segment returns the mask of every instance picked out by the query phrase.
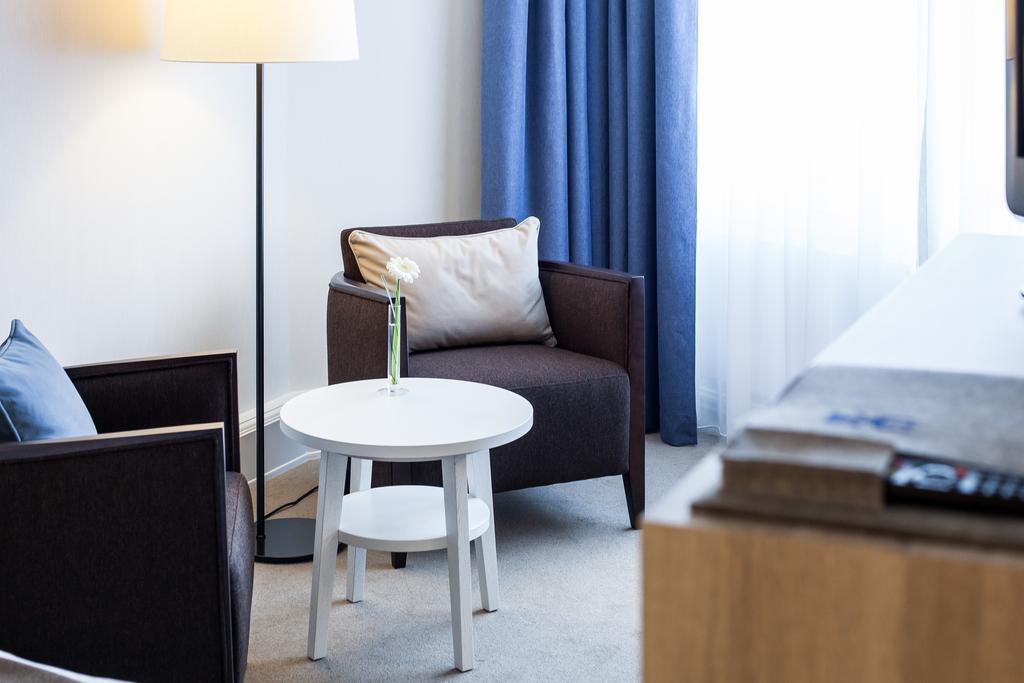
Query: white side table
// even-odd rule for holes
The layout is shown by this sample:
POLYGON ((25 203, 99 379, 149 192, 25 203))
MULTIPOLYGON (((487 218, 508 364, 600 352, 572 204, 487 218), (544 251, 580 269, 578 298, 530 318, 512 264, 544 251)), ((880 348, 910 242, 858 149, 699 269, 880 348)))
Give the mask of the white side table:
POLYGON ((528 432, 534 419, 531 403, 516 394, 490 385, 442 379, 411 378, 402 380, 409 392, 396 397, 379 393, 383 380, 368 380, 334 385, 308 392, 289 401, 281 410, 281 429, 290 437, 321 452, 307 657, 314 660, 324 657, 338 540, 348 544, 347 598, 352 602, 362 601, 366 550, 409 552, 448 548, 455 667, 464 672, 474 667, 469 542, 476 544, 482 604, 488 612, 499 608, 489 449, 513 441, 528 432), (399 486, 370 489, 371 468, 373 460, 391 462, 441 461, 444 487, 399 486), (348 459, 352 462, 350 495, 342 495, 348 459))

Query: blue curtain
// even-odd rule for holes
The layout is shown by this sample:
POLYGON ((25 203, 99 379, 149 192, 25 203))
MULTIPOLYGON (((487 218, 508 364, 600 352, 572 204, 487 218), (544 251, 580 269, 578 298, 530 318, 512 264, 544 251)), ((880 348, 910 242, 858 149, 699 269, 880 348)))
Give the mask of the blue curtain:
POLYGON ((601 266, 646 276, 648 430, 660 429, 663 440, 673 445, 696 443, 694 364, 696 181, 696 0, 484 0, 482 54, 482 216, 536 216, 541 220, 540 257, 601 266))

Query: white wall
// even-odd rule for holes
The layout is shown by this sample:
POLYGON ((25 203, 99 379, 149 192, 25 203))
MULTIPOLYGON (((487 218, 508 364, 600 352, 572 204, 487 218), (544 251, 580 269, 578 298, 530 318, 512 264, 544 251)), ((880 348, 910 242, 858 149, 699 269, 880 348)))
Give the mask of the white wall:
MULTIPOLYGON (((6 0, 0 4, 0 325, 20 316, 64 364, 222 348, 239 349, 242 412, 253 409, 254 283, 254 139, 253 66, 163 63, 158 59, 162 3, 158 0, 6 0)), ((346 225, 435 220, 475 215, 479 210, 479 0, 356 0, 362 58, 352 63, 267 66, 267 86, 268 400, 325 383, 325 305, 327 281, 340 266, 337 234, 346 225)), ((269 459, 271 468, 294 453, 277 452, 269 459)))
POLYGON ((253 308, 250 283, 252 205, 251 84, 244 66, 205 67, 158 61, 159 6, 134 2, 97 2, 101 7, 128 6, 137 18, 116 35, 80 35, 77 23, 88 21, 87 2, 16 0, 0 4, 0 293, 0 321, 21 316, 64 363, 225 347, 250 347, 253 308))
POLYGON ((288 224, 289 246, 290 376, 293 388, 301 389, 326 384, 325 304, 329 279, 342 268, 338 234, 343 227, 424 222, 480 216, 480 77, 481 5, 478 0, 380 1, 357 2, 361 57, 354 63, 288 65, 289 86, 289 171, 288 224))

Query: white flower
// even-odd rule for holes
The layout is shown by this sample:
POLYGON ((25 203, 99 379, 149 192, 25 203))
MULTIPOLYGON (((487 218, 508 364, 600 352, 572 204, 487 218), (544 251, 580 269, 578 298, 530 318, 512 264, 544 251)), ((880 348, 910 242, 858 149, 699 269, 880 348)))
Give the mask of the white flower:
POLYGON ((395 278, 396 282, 412 283, 420 274, 420 268, 415 262, 408 258, 404 257, 393 257, 389 259, 386 267, 389 274, 395 278))

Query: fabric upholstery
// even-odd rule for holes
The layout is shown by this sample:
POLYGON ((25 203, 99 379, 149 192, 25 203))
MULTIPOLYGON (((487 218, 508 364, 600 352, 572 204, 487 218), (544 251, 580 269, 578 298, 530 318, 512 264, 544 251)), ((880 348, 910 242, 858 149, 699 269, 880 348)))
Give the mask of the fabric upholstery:
POLYGON ((481 95, 481 207, 484 215, 536 215, 544 226, 540 243, 540 258, 605 267, 646 276, 647 430, 659 428, 663 439, 674 445, 696 444, 695 355, 697 132, 697 0, 609 0, 605 2, 492 2, 483 4, 481 95))
MULTIPOLYGON (((255 533, 251 494, 245 477, 239 473, 228 472, 225 481, 225 517, 231 596, 232 635, 235 680, 243 680, 246 672, 254 569, 253 564, 255 533)), ((7 672, 13 677, 16 671, 18 676, 29 675, 12 666, 7 672)), ((0 658, 0 679, 3 679, 5 659, 0 658)))
POLYGON ((630 302, 629 289, 635 285, 637 279, 627 274, 593 268, 579 269, 567 264, 548 262, 541 262, 540 276, 548 303, 549 314, 561 337, 561 346, 577 352, 605 359, 627 368, 632 353, 643 350, 632 347, 629 326, 630 302))
POLYGON ((624 476, 630 515, 634 528, 645 505, 645 478, 644 455, 646 376, 645 313, 645 278, 620 272, 568 263, 544 261, 540 263, 541 277, 553 325, 561 336, 561 346, 566 349, 602 358, 622 365, 628 372, 630 393, 629 406, 629 470, 624 476))
POLYGON ((226 531, 231 598, 232 636, 235 680, 244 680, 247 661, 254 568, 255 532, 251 493, 246 478, 238 472, 227 472, 225 483, 226 531))
POLYGON ((538 275, 537 241, 541 226, 536 218, 530 217, 514 227, 465 236, 412 237, 379 235, 370 232, 354 231, 349 235, 349 243, 365 283, 384 291, 382 275, 394 292, 394 278, 387 274, 387 263, 393 257, 408 257, 420 267, 420 278, 403 288, 408 330, 408 349, 414 351, 481 344, 534 342, 555 345, 538 275))
POLYGON ((0 445, 0 575, 4 580, 0 598, 0 648, 26 658, 84 673, 133 680, 230 680, 233 667, 225 522, 225 478, 221 427, 162 433, 0 445))
MULTIPOLYGON (((212 353, 86 365, 67 368, 67 372, 93 417, 98 431, 104 433, 214 422, 229 425, 238 425, 237 382, 237 361, 235 352, 212 353)), ((237 429, 226 429, 225 448, 226 469, 236 472, 240 470, 239 453, 239 437, 237 429)))
POLYGON ((13 442, 72 437, 96 434, 96 428, 89 412, 65 371, 44 346, 18 319, 11 323, 10 335, 0 346, 0 442, 13 442))
MULTIPOLYGON (((351 280, 339 273, 332 280, 328 294, 327 333, 328 378, 330 384, 378 377, 383 379, 387 374, 387 341, 388 301, 383 292, 371 289, 368 284, 351 280)), ((408 371, 406 344, 408 336, 403 325, 402 375, 406 375, 408 371)), ((406 314, 403 306, 403 320, 406 314)))
MULTIPOLYGON (((534 425, 531 431, 518 440, 492 451, 492 478, 495 492, 624 473, 628 467, 629 383, 625 369, 615 363, 561 349, 530 344, 460 348, 420 353, 410 355, 411 376, 450 378, 484 383, 512 390, 530 401, 534 408, 534 425)), ((438 463, 413 464, 413 480, 440 484, 440 469, 438 463)))
POLYGON ((445 235, 469 235, 516 226, 517 221, 511 218, 485 220, 470 220, 399 226, 384 226, 349 228, 341 231, 341 245, 344 277, 356 282, 364 282, 349 242, 349 235, 356 230, 382 235, 398 235, 410 237, 431 237, 445 235))

